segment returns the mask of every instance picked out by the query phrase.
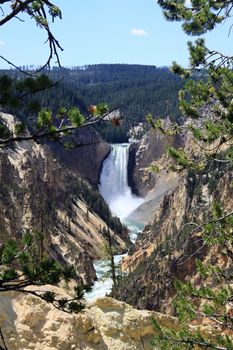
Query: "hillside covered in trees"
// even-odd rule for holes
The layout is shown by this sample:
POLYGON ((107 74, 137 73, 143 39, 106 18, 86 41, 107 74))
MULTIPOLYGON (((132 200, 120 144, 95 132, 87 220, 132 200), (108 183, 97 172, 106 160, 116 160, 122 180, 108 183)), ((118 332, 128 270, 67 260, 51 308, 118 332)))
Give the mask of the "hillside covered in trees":
MULTIPOLYGON (((39 92, 36 98, 39 100, 42 107, 50 107, 55 113, 60 105, 68 107, 75 105, 79 107, 81 111, 85 111, 90 104, 96 104, 100 102, 106 102, 112 108, 119 108, 123 117, 123 122, 121 126, 117 128, 112 128, 112 126, 105 123, 98 126, 98 130, 106 141, 111 142, 124 142, 128 140, 127 134, 130 127, 136 125, 140 122, 145 122, 145 116, 150 113, 157 117, 165 118, 169 116, 172 120, 179 121, 180 114, 177 99, 177 94, 181 86, 181 79, 177 76, 171 73, 167 67, 161 67, 137 65, 115 64, 101 64, 81 67, 65 68, 60 69, 54 68, 45 72, 52 80, 61 82, 48 90, 39 92)), ((1 74, 8 74, 16 80, 20 73, 14 70, 6 71, 5 69, 1 74)), ((27 70, 29 67, 21 67, 27 70)))

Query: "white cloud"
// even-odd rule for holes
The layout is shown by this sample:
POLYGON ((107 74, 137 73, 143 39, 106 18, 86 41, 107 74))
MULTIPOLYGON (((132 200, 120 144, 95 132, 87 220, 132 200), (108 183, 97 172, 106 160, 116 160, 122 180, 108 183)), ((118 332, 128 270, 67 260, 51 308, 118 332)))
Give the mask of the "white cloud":
POLYGON ((138 28, 133 28, 130 32, 131 35, 140 36, 147 36, 148 34, 146 31, 146 30, 138 28))
POLYGON ((1 40, 0 41, 0 46, 6 45, 5 44, 5 42, 1 40))

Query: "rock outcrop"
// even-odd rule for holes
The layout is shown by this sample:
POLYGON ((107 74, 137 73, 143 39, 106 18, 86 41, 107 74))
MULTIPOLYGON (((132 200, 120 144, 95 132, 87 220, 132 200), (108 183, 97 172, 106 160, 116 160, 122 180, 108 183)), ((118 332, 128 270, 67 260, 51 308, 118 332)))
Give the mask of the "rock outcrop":
MULTIPOLYGON (((152 341, 157 334, 157 330, 153 327, 152 318, 156 319, 162 327, 177 330, 179 326, 178 320, 176 318, 157 312, 142 310, 137 310, 125 303, 106 297, 97 299, 95 302, 87 305, 83 312, 76 314, 69 314, 54 308, 52 305, 30 294, 17 293, 18 292, 1 292, 0 305, 0 327, 2 336, 0 339, 0 344, 4 349, 3 338, 8 349, 13 350, 129 350, 159 350, 159 344, 152 345, 152 341)), ((211 330, 210 322, 203 321, 202 323, 194 324, 190 324, 190 330, 198 330, 198 332, 212 334, 215 338, 222 331, 220 327, 211 330)), ((49 286, 44 286, 39 289, 48 290, 67 298, 67 292, 57 287, 49 286)))
MULTIPOLYGON (((155 349, 151 344, 155 331, 152 325, 151 317, 154 313, 147 311, 139 311, 128 305, 110 298, 99 298, 93 303, 87 306, 84 312, 77 314, 68 314, 56 309, 52 306, 44 301, 31 295, 24 295, 14 292, 1 293, 0 304, 0 325, 7 347, 11 350, 105 350, 150 350, 155 349)), ((174 319, 161 314, 156 314, 157 318, 164 324, 174 327, 176 323, 174 319)), ((50 286, 54 292, 64 293, 60 289, 50 286)))
POLYGON ((183 143, 182 139, 180 135, 175 135, 167 136, 153 130, 151 130, 145 134, 140 141, 136 143, 132 143, 130 147, 129 161, 128 172, 128 182, 132 189, 135 194, 144 197, 146 197, 151 190, 155 187, 157 180, 158 175, 156 173, 145 171, 149 166, 153 162, 159 160, 166 155, 168 145, 177 148, 182 147, 183 143))

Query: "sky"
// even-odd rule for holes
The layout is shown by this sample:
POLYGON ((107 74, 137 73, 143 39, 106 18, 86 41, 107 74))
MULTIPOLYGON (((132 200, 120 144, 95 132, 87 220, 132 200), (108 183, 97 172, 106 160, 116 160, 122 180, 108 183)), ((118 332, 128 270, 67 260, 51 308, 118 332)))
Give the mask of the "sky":
MULTIPOLYGON (((51 26, 53 32, 64 50, 60 55, 61 65, 67 67, 103 63, 114 63, 137 64, 164 66, 170 66, 173 60, 187 67, 188 61, 187 41, 196 39, 183 34, 180 23, 166 21, 156 0, 53 0, 62 10, 63 16, 62 20, 57 19, 51 26)), ((48 48, 45 42, 46 36, 41 29, 36 26, 30 18, 19 16, 23 22, 15 18, 0 28, 0 54, 17 65, 42 65, 46 60, 48 53, 48 48)), ((208 48, 221 50, 226 54, 231 54, 230 50, 232 37, 228 35, 231 23, 227 22, 218 26, 214 31, 205 36, 208 48)), ((7 64, 0 60, 0 68, 10 68, 7 64)))

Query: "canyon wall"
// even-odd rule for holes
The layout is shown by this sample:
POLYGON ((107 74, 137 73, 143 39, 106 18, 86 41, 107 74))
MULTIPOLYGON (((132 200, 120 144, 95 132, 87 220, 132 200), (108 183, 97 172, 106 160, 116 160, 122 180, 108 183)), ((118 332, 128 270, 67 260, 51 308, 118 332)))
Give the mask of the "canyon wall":
MULTIPOLYGON (((10 238, 20 239, 24 230, 38 230, 44 234, 44 247, 48 254, 61 263, 68 263, 74 265, 78 275, 84 283, 91 284, 95 278, 95 273, 92 262, 93 260, 101 257, 107 229, 106 221, 108 218, 113 243, 118 252, 124 252, 129 244, 127 233, 120 223, 118 219, 112 217, 106 204, 96 190, 86 182, 82 180, 76 171, 72 171, 52 153, 48 147, 29 141, 23 141, 14 144, 13 148, 2 149, 0 153, 0 235, 0 242, 10 238)), ((14 125, 14 116, 1 114, 10 125, 14 125)), ((97 174, 98 170, 93 163, 93 168, 97 174)), ((86 153, 83 162, 89 157, 86 153)))
POLYGON ((183 141, 180 135, 164 135, 159 132, 155 132, 154 130, 151 130, 145 134, 139 142, 132 143, 130 146, 129 162, 128 169, 128 182, 132 189, 133 193, 142 197, 146 197, 151 190, 155 187, 159 174, 152 172, 147 171, 147 169, 151 163, 159 160, 166 155, 168 145, 178 148, 183 146, 183 141))
POLYGON ((78 129, 74 135, 74 140, 77 144, 81 146, 75 149, 71 149, 67 150, 62 146, 57 143, 51 143, 50 146, 55 155, 62 164, 83 179, 86 180, 96 188, 98 187, 98 184, 103 161, 109 153, 111 148, 109 144, 104 141, 100 137, 94 128, 88 127, 82 129, 78 129))
MULTIPOLYGON (((144 217, 148 220, 144 230, 139 235, 135 245, 129 251, 129 256, 124 259, 122 266, 126 274, 123 285, 112 295, 139 308, 167 312, 171 309, 171 300, 175 294, 174 279, 189 280, 197 278, 195 260, 197 258, 211 262, 217 263, 216 252, 211 251, 200 236, 200 231, 191 236, 193 226, 185 225, 190 222, 199 224, 209 220, 212 216, 213 203, 220 202, 226 213, 231 211, 233 206, 233 189, 231 185, 233 177, 233 169, 231 163, 218 162, 212 161, 208 162, 204 169, 199 171, 184 170, 173 174, 169 169, 171 162, 166 154, 161 153, 158 159, 155 153, 154 158, 162 169, 159 173, 152 174, 152 179, 147 177, 145 168, 150 165, 146 162, 142 168, 136 166, 135 171, 137 175, 140 171, 145 174, 144 182, 140 181, 138 187, 141 192, 146 194, 145 200, 151 195, 151 199, 138 208, 130 217, 139 219, 144 217)), ((197 160, 202 151, 194 142, 191 134, 188 130, 183 136, 185 151, 197 160)), ((152 149, 149 141, 143 149, 140 142, 137 147, 141 148, 141 159, 145 162, 147 154, 152 149)), ((150 140, 150 135, 143 138, 150 140)), ((149 160, 152 161, 153 156, 153 152, 149 160)))

